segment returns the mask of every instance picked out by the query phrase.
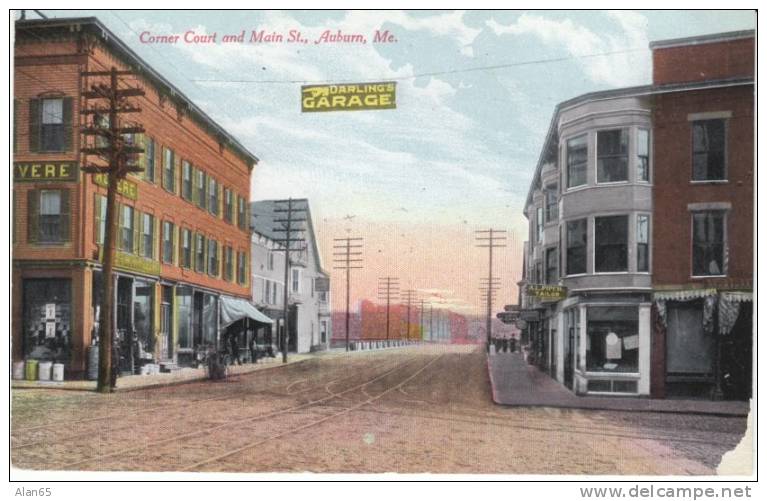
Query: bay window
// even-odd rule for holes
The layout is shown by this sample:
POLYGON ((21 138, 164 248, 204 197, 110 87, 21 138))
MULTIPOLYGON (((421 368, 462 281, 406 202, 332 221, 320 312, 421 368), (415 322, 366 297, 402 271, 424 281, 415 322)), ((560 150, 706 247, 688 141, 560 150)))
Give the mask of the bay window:
POLYGON ((567 141, 566 159, 567 173, 567 187, 570 188, 586 184, 587 180, 587 159, 588 155, 587 138, 586 134, 567 141))
POLYGON ((585 218, 578 220, 567 222, 566 229, 567 236, 566 239, 566 271, 568 275, 581 274, 586 273, 587 269, 586 249, 587 231, 587 222, 585 218))
POLYGON ((628 129, 617 129, 615 130, 605 130, 597 132, 597 183, 603 183, 628 181, 628 129))
POLYGON ((624 215, 596 217, 594 234, 595 244, 595 257, 594 262, 595 272, 615 272, 628 271, 628 216, 624 215))

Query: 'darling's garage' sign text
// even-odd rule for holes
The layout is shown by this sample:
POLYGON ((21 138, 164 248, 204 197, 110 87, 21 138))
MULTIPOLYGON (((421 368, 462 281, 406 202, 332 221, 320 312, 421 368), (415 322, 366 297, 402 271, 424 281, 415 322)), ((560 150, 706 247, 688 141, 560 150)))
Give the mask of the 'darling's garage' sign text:
POLYGON ((319 85, 307 85, 301 87, 301 108, 303 112, 349 111, 360 110, 396 109, 396 82, 379 82, 377 83, 343 84, 319 85))

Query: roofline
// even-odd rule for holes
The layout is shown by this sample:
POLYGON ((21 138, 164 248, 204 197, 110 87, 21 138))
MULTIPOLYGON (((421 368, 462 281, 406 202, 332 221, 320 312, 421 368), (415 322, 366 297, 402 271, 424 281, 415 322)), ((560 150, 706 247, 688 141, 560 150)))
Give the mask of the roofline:
POLYGON ((669 48, 702 44, 722 42, 751 38, 755 38, 755 30, 742 30, 720 33, 708 34, 689 37, 661 40, 650 42, 649 46, 650 50, 669 48))
POLYGON ((740 78, 676 84, 638 86, 600 91, 584 94, 559 103, 555 107, 531 183, 523 210, 523 214, 527 217, 527 209, 532 200, 534 183, 540 175, 544 163, 543 159, 545 151, 554 131, 559 115, 566 109, 591 102, 629 97, 635 97, 676 92, 681 92, 748 85, 754 85, 754 77, 742 77, 740 78))
POLYGON ((69 18, 28 19, 15 21, 15 27, 27 29, 41 29, 82 25, 94 31, 108 47, 131 63, 139 66, 141 70, 141 75, 148 78, 160 86, 166 87, 172 97, 176 97, 185 102, 190 114, 225 138, 230 146, 254 165, 259 162, 259 158, 242 145, 239 141, 210 117, 179 89, 164 77, 132 50, 129 46, 113 33, 96 17, 69 18))

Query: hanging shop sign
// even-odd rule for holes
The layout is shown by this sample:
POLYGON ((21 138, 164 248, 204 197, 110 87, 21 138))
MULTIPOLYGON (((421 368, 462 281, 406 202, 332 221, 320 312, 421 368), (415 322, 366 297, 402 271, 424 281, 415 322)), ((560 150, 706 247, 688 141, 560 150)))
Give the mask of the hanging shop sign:
MULTIPOLYGON (((126 179, 120 179, 118 182, 118 193, 132 200, 137 200, 138 196, 138 185, 135 183, 126 179)), ((95 184, 107 188, 109 182, 107 174, 98 173, 93 175, 93 180, 95 184)))
POLYGON ((519 311, 506 311, 502 312, 498 312, 496 316, 502 323, 507 324, 514 324, 519 318, 519 311))
POLYGON ((69 161, 52 161, 48 162, 14 162, 13 167, 14 177, 14 181, 19 182, 36 182, 45 181, 50 182, 73 181, 77 181, 79 171, 77 163, 69 161))
POLYGON ((328 292, 330 289, 330 282, 329 278, 323 277, 316 277, 315 280, 315 290, 318 292, 328 292))
POLYGON ((526 290, 527 297, 535 298, 544 301, 556 301, 564 299, 567 297, 567 288, 562 286, 534 284, 528 284, 526 290))
POLYGON ((161 267, 159 261, 150 260, 136 255, 118 251, 116 252, 115 267, 121 268, 127 270, 149 275, 160 275, 161 267))
POLYGON ((355 111, 362 110, 396 109, 396 82, 378 82, 376 83, 342 84, 318 85, 306 85, 301 87, 301 112, 355 111))

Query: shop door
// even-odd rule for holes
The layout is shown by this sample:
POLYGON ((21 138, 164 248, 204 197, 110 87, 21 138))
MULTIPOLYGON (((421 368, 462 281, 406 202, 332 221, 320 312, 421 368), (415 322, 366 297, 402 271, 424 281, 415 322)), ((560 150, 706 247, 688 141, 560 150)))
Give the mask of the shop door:
POLYGON ((297 317, 298 319, 297 311, 298 307, 296 305, 292 305, 289 310, 289 320, 288 347, 288 352, 297 352, 297 331, 298 333, 297 324, 297 317))
POLYGON ((568 329, 568 336, 564 360, 564 373, 565 385, 572 390, 573 389, 574 369, 573 359, 575 350, 575 330, 573 326, 568 329))
POLYGON ((133 308, 131 308, 133 291, 133 280, 128 277, 118 277, 116 295, 116 337, 114 340, 118 347, 120 360, 118 366, 120 371, 132 374, 135 366, 133 349, 135 332, 133 326, 133 308))
POLYGON ((136 363, 142 364, 150 362, 154 360, 155 341, 154 332, 154 309, 153 311, 155 283, 137 279, 134 282, 133 320, 135 336, 134 350, 135 355, 138 360, 134 361, 134 369, 136 363))
POLYGON ((172 323, 172 310, 173 288, 169 286, 162 286, 162 299, 160 313, 160 332, 159 334, 161 346, 160 351, 160 358, 163 360, 170 360, 173 356, 172 323))

